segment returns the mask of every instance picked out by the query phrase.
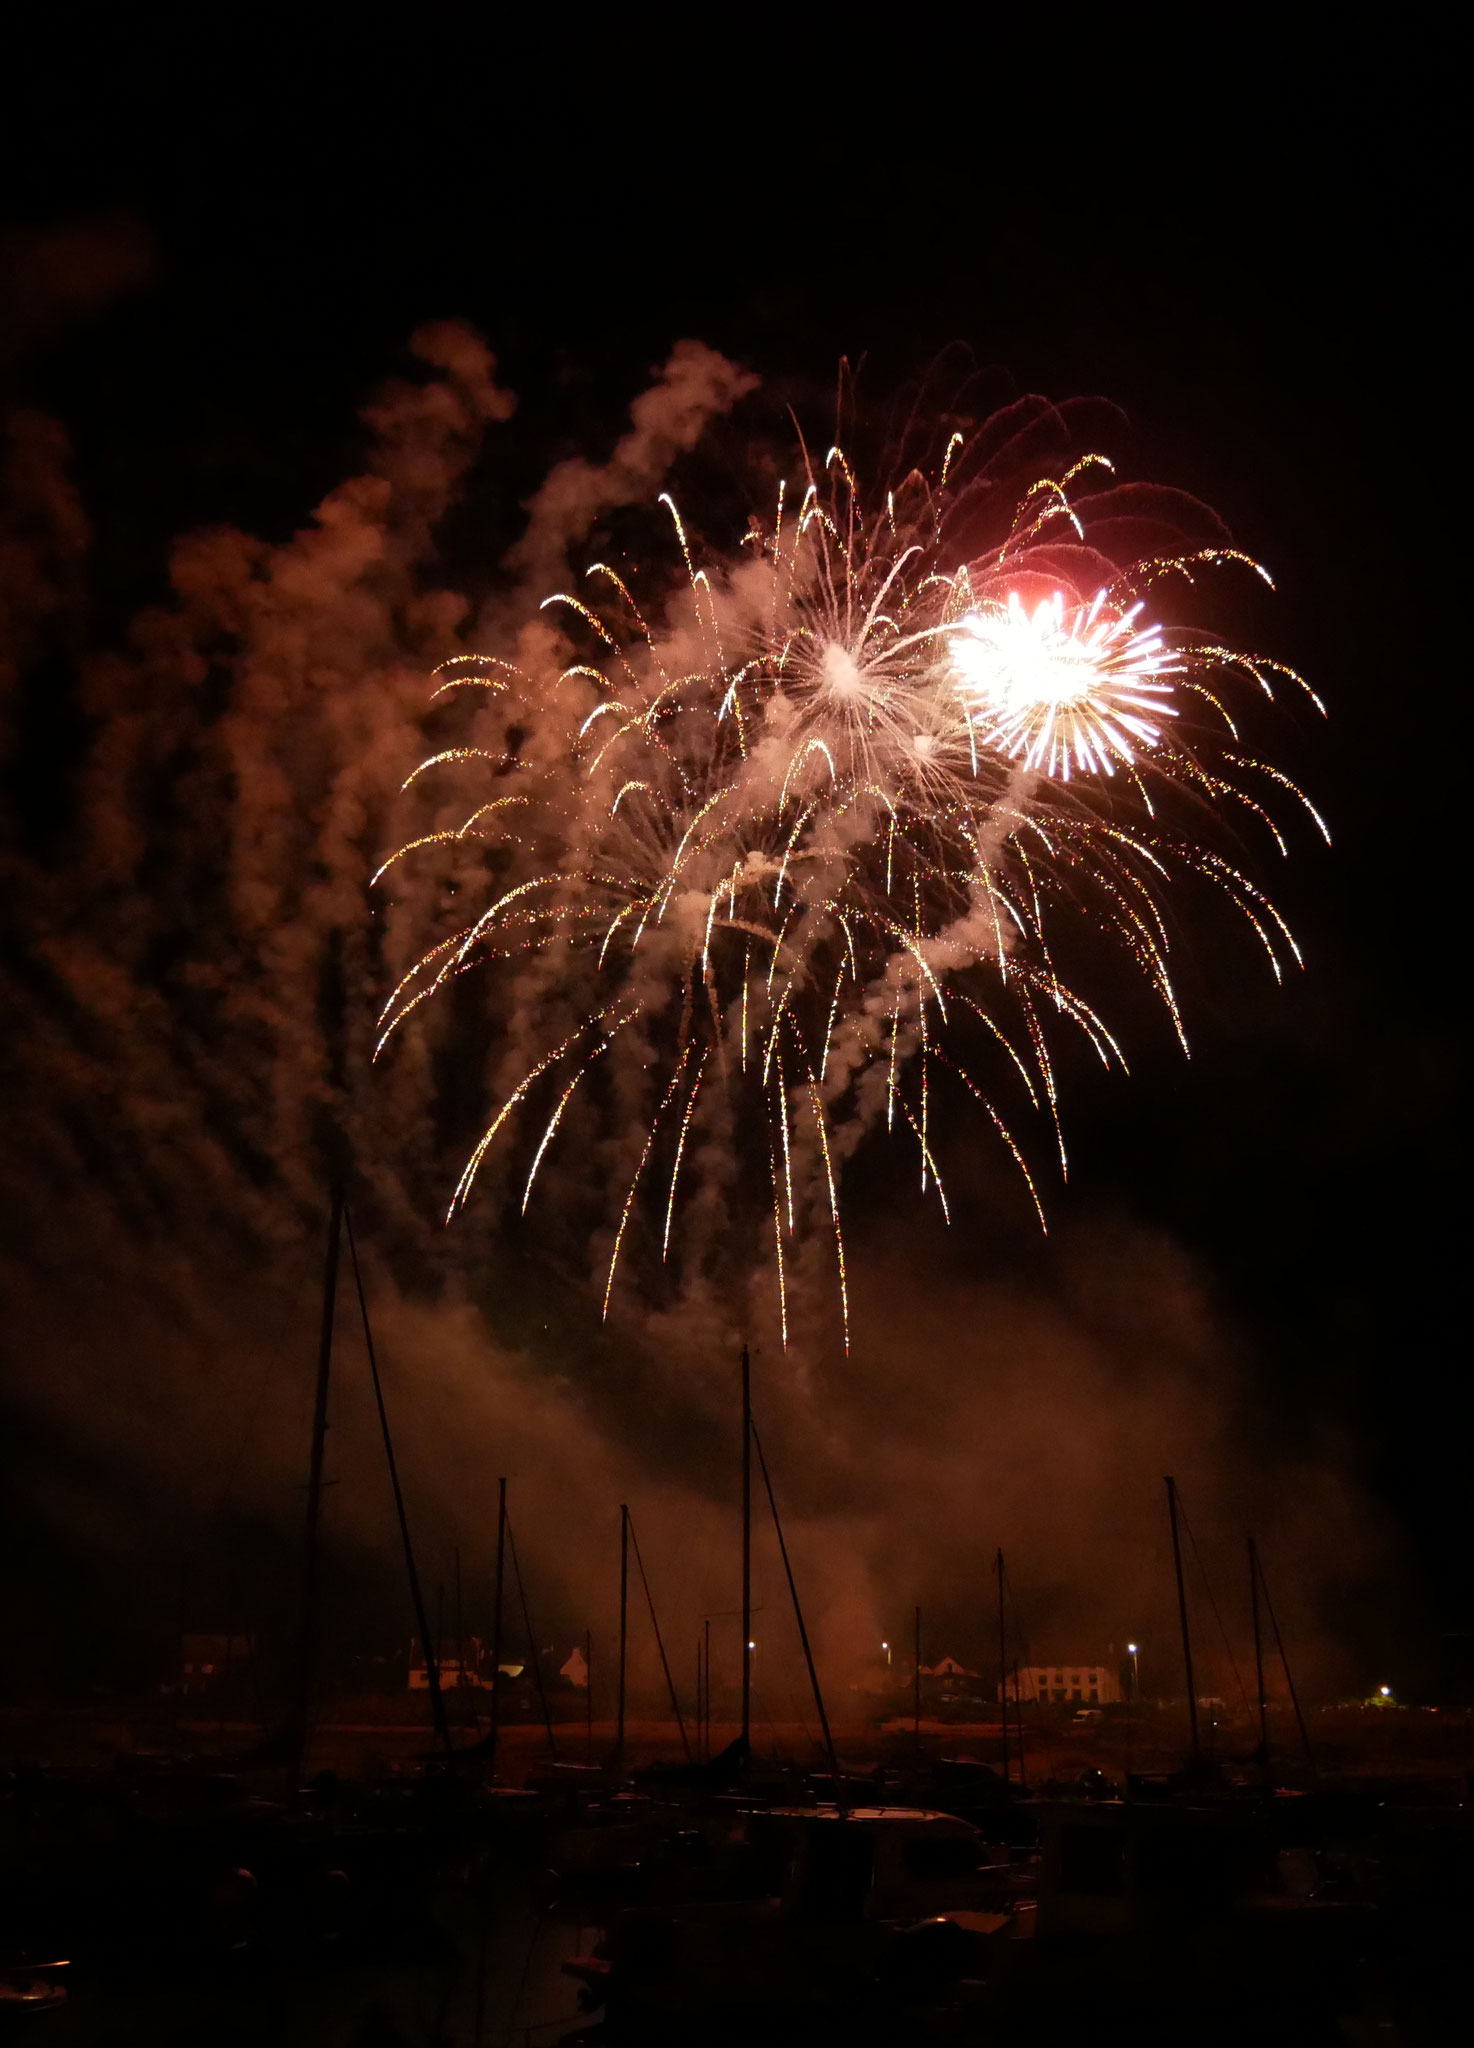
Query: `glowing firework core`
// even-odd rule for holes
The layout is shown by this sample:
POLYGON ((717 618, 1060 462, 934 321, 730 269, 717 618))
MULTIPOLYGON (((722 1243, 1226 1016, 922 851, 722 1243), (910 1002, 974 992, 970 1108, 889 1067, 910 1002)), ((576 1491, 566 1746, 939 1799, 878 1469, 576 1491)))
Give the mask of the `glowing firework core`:
POLYGON ((1044 600, 1029 614, 1017 592, 1010 591, 1004 605, 968 613, 953 639, 952 652, 967 710, 984 741, 1032 769, 1069 779, 1073 769, 1111 774, 1116 760, 1132 764, 1138 747, 1151 748, 1161 739, 1161 719, 1177 716, 1164 677, 1181 667, 1165 647, 1159 625, 1136 629, 1140 603, 1119 614, 1109 607, 1104 590, 1087 607, 1069 611, 1060 592, 1044 600))
POLYGON ((859 699, 866 693, 866 681, 849 650, 839 643, 831 640, 823 649, 821 668, 825 685, 832 695, 846 699, 859 699))

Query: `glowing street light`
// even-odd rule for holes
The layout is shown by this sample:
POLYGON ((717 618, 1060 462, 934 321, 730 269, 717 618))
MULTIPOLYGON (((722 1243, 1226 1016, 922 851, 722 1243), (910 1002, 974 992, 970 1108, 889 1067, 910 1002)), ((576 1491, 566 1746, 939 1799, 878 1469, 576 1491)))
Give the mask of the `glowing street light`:
POLYGON ((891 1663, 891 1648, 888 1642, 883 1641, 881 1647, 886 1659, 887 1666, 889 1667, 891 1663))
POLYGON ((1138 1657, 1139 1645, 1133 1641, 1128 1643, 1127 1647, 1131 1662, 1131 1689, 1133 1702, 1139 1700, 1139 1672, 1138 1657))

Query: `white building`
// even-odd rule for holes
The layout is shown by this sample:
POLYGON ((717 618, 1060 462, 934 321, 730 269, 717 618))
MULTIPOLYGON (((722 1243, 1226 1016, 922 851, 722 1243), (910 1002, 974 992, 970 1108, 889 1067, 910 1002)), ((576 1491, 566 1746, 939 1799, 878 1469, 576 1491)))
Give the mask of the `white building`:
MULTIPOLYGON (((1047 1705, 1097 1706, 1120 1702, 1123 1697, 1118 1673, 1109 1666, 1066 1663, 1062 1665, 1024 1667, 1009 1675, 1006 1685, 1006 1697, 1010 1703, 1017 1701, 1047 1705)), ((1005 1688, 999 1687, 1000 1700, 1005 1696, 1005 1688)))
MULTIPOLYGON (((459 1646, 454 1640, 441 1638, 437 1663, 439 1681, 442 1689, 490 1687, 490 1652, 479 1636, 467 1636, 459 1646)), ((422 1647, 417 1639, 411 1643, 408 1679, 409 1690, 429 1690, 429 1679, 422 1647)), ((502 1661, 499 1669, 513 1679, 520 1676, 524 1668, 522 1661, 502 1661)))

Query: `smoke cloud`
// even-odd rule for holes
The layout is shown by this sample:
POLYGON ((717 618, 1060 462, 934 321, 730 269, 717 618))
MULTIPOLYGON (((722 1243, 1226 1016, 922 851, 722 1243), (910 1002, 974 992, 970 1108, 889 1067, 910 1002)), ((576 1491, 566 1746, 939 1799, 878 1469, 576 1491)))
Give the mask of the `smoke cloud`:
MULTIPOLYGON (((442 582, 437 530, 496 452, 515 405, 477 335, 445 322, 413 337, 417 375, 388 387, 367 411, 364 464, 279 544, 227 527, 185 535, 172 550, 169 599, 136 619, 123 645, 81 655, 75 681, 88 741, 75 765, 62 856, 41 856, 16 832, 1 853, 6 907, 0 1193, 9 1225, 0 1276, 28 1369, 11 1400, 38 1446, 22 1512, 56 1549, 155 1577, 180 1531, 290 1525, 305 1453, 317 1261, 330 1179, 350 1162, 398 1446, 432 1577, 459 1543, 484 1597, 495 1477, 511 1477, 515 1526, 550 1630, 609 1630, 620 1500, 631 1503, 657 1595, 679 1644, 735 1605, 734 1334, 744 1317, 757 1350, 759 1416, 819 1648, 841 1686, 860 1682, 916 1600, 966 1655, 983 1639, 992 1549, 1009 1548, 1039 1647, 1078 1656, 1166 1626, 1158 1490, 1173 1469, 1203 1536, 1254 1521, 1269 1557, 1291 1560, 1304 1625, 1329 1587, 1371 1569, 1370 1525, 1332 1447, 1273 1459, 1252 1439, 1252 1376, 1182 1252, 1118 1217, 1016 1261, 923 1224, 908 1193, 865 1204, 852 1240, 856 1346, 844 1355, 817 1262, 799 1288, 795 1347, 785 1356, 758 1290, 741 1315, 709 1284, 607 1328, 569 1279, 588 1249, 561 1236, 555 1200, 519 1233, 498 1231, 490 1201, 440 1227, 468 1130, 557 1012, 552 988, 508 1017, 468 1067, 428 1032, 374 1067, 375 1015, 453 883, 428 868, 400 875, 382 903, 368 884, 400 837, 399 786, 430 745, 499 746, 506 720, 489 705, 448 728, 429 702, 428 672, 501 626, 549 694, 558 689, 560 642, 526 613, 613 511, 649 497, 757 380, 698 341, 678 342, 605 463, 569 460, 551 470, 487 593, 442 582)), ((89 535, 56 423, 22 413, 6 420, 0 560, 0 676, 14 693, 50 647, 69 644, 89 535)), ((389 1550, 387 1500, 346 1291, 331 1513, 346 1551, 389 1550)), ((777 1559, 763 1539, 763 1675, 776 1714, 799 1689, 777 1559)), ((575 1179, 608 1172, 586 1156, 559 1170, 575 1179)), ((464 815, 448 797, 430 827, 464 815)))

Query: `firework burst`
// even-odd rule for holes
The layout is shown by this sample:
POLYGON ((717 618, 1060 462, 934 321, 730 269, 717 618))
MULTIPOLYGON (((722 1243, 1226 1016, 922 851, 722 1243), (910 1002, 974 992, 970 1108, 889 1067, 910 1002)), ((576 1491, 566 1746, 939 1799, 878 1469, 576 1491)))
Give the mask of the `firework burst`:
POLYGON ((1028 612, 1018 592, 1010 589, 1001 605, 969 612, 950 646, 961 693, 981 744, 1052 778, 1114 772, 1116 764, 1134 765, 1139 755, 1161 745, 1165 720, 1178 716, 1169 679, 1183 667, 1164 644, 1160 625, 1139 626, 1142 600, 1118 613, 1108 605, 1106 591, 1098 591, 1088 606, 1067 611, 1063 593, 1055 592, 1028 612))
POLYGON ((1051 1032, 1078 1029, 1107 1065, 1123 1062, 1113 1034, 1057 967, 1055 928, 1073 914, 1117 940, 1183 1030, 1168 970, 1167 895, 1185 872, 1207 878, 1240 909, 1279 971, 1296 954, 1284 921, 1237 863, 1174 822, 1186 807, 1196 827, 1242 805, 1279 838, 1260 792, 1300 793, 1276 770, 1240 754, 1230 696, 1241 685, 1268 694, 1292 672, 1171 628, 1149 608, 1161 582, 1249 559, 1223 544, 1107 554, 1095 530, 1120 530, 1120 499, 1103 458, 1091 455, 1022 492, 1003 535, 979 547, 976 508, 999 472, 953 435, 931 474, 915 471, 868 509, 841 449, 802 471, 732 560, 697 565, 676 504, 663 500, 686 573, 677 591, 647 620, 621 568, 600 563, 544 605, 573 657, 552 682, 488 657, 459 657, 438 676, 439 693, 477 690, 488 707, 474 744, 437 749, 406 781, 471 770, 480 782, 470 813, 415 836, 381 870, 472 839, 482 847, 488 900, 415 963, 385 1006, 381 1046, 432 993, 474 965, 499 960, 509 978, 509 1068, 494 1112, 455 1189, 453 1213, 511 1121, 532 1113, 528 1167, 513 1190, 525 1210, 559 1133, 580 1116, 597 1139, 605 1223, 604 1309, 635 1237, 645 1259, 708 1266, 731 1255, 745 1196, 764 1188, 784 1332, 796 1250, 819 1229, 831 1234, 846 1343, 849 1313, 839 1190, 845 1159, 879 1122, 914 1145, 922 1184, 948 1204, 932 1141, 941 1090, 974 1104, 1040 1200, 1001 1096, 979 1077, 980 1048, 993 1048, 1014 1091, 1052 1118, 1063 1165, 1051 1032))

